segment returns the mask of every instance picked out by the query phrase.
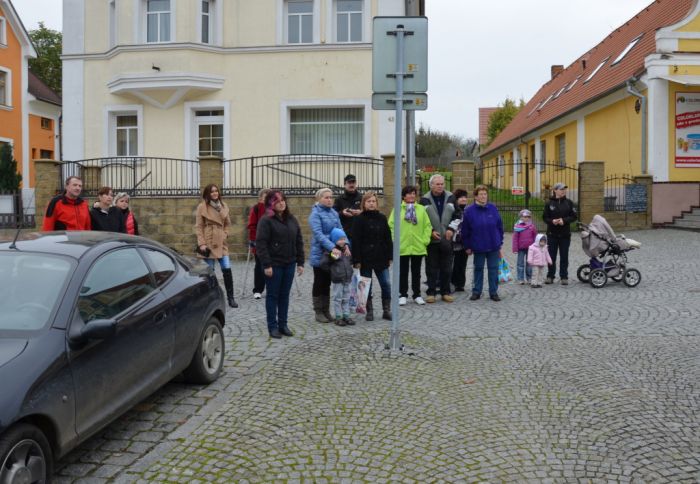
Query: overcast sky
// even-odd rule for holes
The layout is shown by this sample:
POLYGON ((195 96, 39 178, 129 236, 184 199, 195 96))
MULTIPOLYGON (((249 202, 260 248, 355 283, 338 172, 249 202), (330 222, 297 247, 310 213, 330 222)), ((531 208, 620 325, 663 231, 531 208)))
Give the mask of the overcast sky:
MULTIPOLYGON (((417 121, 432 128, 472 138, 478 137, 478 107, 497 106, 507 97, 529 99, 549 78, 551 64, 568 65, 649 4, 650 0, 426 0, 427 15, 429 19, 429 110, 417 113, 417 121)), ((61 30, 61 0, 13 0, 14 4, 26 27, 30 30, 36 28, 39 21, 44 21, 48 28, 61 30)))

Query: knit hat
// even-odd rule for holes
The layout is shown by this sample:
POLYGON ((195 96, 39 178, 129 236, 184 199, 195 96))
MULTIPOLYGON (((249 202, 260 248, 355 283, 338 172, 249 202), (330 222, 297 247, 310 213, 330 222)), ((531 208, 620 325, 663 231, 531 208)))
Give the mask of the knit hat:
POLYGON ((347 236, 345 232, 341 229, 337 228, 333 228, 330 234, 330 239, 334 244, 338 244, 337 243, 340 238, 345 238, 347 242, 347 236))
POLYGON ((519 212, 518 217, 521 218, 525 216, 531 216, 531 212, 529 210, 525 209, 524 209, 519 212))

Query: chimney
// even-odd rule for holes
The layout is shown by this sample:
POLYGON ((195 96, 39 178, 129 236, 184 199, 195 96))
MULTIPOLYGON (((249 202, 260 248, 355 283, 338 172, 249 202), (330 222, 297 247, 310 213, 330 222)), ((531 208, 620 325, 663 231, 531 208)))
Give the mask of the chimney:
POLYGON ((562 65, 552 65, 551 68, 551 79, 553 79, 560 73, 564 70, 564 66, 562 65))

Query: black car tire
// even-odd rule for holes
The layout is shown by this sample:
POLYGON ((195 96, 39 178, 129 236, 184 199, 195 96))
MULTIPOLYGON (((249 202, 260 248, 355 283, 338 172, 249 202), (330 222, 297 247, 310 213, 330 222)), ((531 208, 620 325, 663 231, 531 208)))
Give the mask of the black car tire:
POLYGON ((33 425, 21 423, 13 426, 0 437, 0 482, 33 482, 47 482, 51 479, 53 468, 53 457, 51 448, 43 432, 33 425))
POLYGON ((201 384, 207 384, 217 380, 222 370, 225 350, 225 345, 223 332, 220 323, 216 318, 212 317, 205 325, 201 334, 194 354, 189 366, 185 369, 184 374, 186 380, 192 383, 201 384))

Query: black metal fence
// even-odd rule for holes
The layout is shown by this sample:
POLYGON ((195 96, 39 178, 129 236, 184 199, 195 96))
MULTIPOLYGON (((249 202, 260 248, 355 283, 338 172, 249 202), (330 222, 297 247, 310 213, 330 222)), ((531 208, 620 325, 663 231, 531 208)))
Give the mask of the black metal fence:
POLYGON ((543 162, 531 163, 526 159, 519 163, 511 161, 498 161, 485 164, 477 165, 475 172, 475 185, 483 184, 488 187, 489 201, 497 206, 502 217, 505 230, 510 231, 517 220, 519 211, 526 208, 532 212, 532 219, 540 231, 546 228, 542 218, 544 207, 552 193, 552 187, 557 183, 564 183, 568 188, 566 196, 578 207, 579 181, 579 171, 577 167, 565 166, 557 162, 543 162))
POLYGON ((642 184, 637 184, 632 177, 624 175, 609 175, 604 180, 604 211, 611 212, 646 212, 647 208, 647 186, 642 184))
POLYGON ((12 229, 22 227, 35 227, 35 215, 27 213, 23 203, 21 191, 4 192, 0 191, 0 229, 12 229))
POLYGON ((257 196, 258 191, 263 188, 274 188, 282 190, 288 195, 313 195, 320 187, 330 187, 336 194, 342 191, 345 176, 351 173, 357 177, 358 185, 363 191, 372 190, 383 194, 383 160, 366 157, 312 154, 278 155, 239 158, 224 161, 224 183, 222 189, 224 196, 257 196))
POLYGON ((68 176, 75 175, 82 177, 84 187, 83 196, 95 197, 100 187, 105 186, 111 187, 115 194, 119 192, 125 192, 133 196, 156 197, 187 196, 200 196, 199 162, 195 160, 149 157, 114 157, 112 158, 99 158, 74 161, 65 161, 61 168, 61 180, 59 180, 58 190, 62 190, 64 181, 68 176))

